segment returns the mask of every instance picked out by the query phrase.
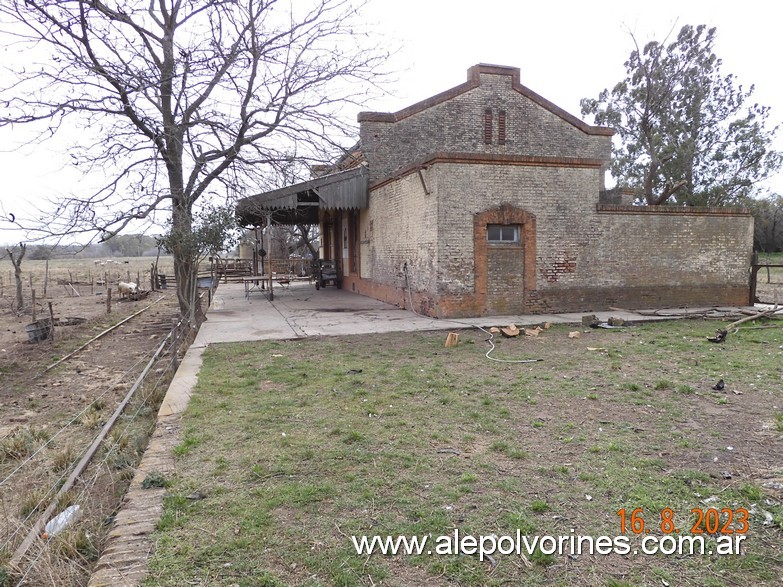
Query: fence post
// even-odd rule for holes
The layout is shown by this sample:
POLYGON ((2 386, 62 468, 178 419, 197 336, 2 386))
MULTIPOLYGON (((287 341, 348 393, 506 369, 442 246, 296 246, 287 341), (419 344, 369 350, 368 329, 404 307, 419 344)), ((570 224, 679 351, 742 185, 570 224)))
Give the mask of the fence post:
POLYGON ((171 348, 172 362, 175 371, 179 368, 178 351, 180 343, 180 329, 178 320, 176 318, 172 320, 172 325, 173 336, 171 348))
POLYGON ((36 290, 32 288, 31 292, 32 302, 31 301, 32 313, 32 321, 35 322, 36 320, 36 290))
POLYGON ((50 338, 52 342, 54 342, 55 332, 55 325, 53 315, 53 308, 51 300, 50 302, 49 300, 48 305, 51 324, 50 333, 50 338))
POLYGON ((107 291, 106 304, 107 310, 107 314, 111 314, 111 296, 112 292, 111 288, 108 288, 107 291))

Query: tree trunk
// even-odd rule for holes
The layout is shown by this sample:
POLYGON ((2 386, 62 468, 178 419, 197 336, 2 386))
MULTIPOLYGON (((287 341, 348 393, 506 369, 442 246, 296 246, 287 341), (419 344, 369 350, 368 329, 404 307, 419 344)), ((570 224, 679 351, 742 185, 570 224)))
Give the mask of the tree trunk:
POLYGON ((197 269, 197 263, 190 238, 192 234, 192 219, 188 206, 180 202, 175 202, 172 213, 172 227, 171 231, 172 239, 171 250, 174 260, 174 271, 176 282, 177 294, 180 310, 180 317, 185 318, 191 317, 192 301, 192 293, 194 288, 197 269))
POLYGON ((14 272, 16 284, 16 296, 17 312, 22 312, 24 309, 23 291, 23 287, 21 265, 21 258, 18 263, 14 263, 15 268, 14 272))
POLYGON ((14 268, 14 272, 16 284, 16 300, 17 312, 21 312, 24 310, 23 289, 21 264, 26 251, 26 244, 20 242, 19 249, 19 255, 17 259, 12 249, 6 249, 14 268))

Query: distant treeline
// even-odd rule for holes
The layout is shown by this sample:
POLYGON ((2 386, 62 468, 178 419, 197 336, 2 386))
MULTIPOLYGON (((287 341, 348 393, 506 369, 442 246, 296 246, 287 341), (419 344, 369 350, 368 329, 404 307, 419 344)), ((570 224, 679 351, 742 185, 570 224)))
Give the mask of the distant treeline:
MULTIPOLYGON (((28 260, 40 260, 64 258, 96 258, 154 256, 158 254, 158 242, 155 237, 141 234, 116 235, 104 242, 85 245, 80 244, 62 245, 39 245, 29 244, 26 256, 28 260)), ((160 252, 165 255, 165 251, 160 252)))

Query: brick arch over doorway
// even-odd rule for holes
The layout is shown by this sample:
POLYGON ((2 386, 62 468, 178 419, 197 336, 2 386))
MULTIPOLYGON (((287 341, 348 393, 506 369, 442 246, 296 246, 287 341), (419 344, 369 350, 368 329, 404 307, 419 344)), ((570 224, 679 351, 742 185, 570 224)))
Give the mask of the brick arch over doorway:
POLYGON ((530 294, 536 290, 536 219, 533 214, 510 204, 504 204, 500 206, 474 215, 474 255, 476 304, 482 314, 508 314, 525 312, 530 301, 530 294), (515 243, 497 244, 488 242, 487 229, 488 225, 519 226, 519 241, 515 243))

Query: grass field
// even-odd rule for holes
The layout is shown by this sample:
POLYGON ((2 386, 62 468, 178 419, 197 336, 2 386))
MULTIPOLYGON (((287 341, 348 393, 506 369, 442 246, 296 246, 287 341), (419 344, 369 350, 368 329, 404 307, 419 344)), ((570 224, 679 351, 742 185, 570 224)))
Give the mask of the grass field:
POLYGON ((215 346, 207 349, 197 389, 184 420, 184 436, 176 451, 179 474, 171 479, 147 585, 283 586, 359 585, 422 586, 457 585, 734 586, 779 585, 783 577, 783 509, 780 502, 783 471, 783 339, 777 323, 747 325, 718 346, 705 340, 721 323, 690 320, 584 332, 579 339, 568 339, 569 327, 554 327, 537 338, 500 340, 497 356, 544 359, 532 365, 488 362, 483 332, 463 331, 459 347, 443 349, 444 333, 416 333, 215 346), (746 508, 749 527, 740 555, 550 554, 542 547, 522 556, 494 554, 491 560, 468 554, 399 556, 356 554, 351 535, 460 535, 613 536, 621 534, 619 511, 624 508, 628 517, 638 507, 635 522, 624 531, 632 548, 640 546, 639 511, 651 536, 661 537, 675 525, 680 535, 701 536, 714 552, 721 533, 741 532, 746 508), (695 516, 712 508, 721 513, 719 529, 706 527, 695 516), (725 379, 724 391, 711 390, 718 379, 725 379))

